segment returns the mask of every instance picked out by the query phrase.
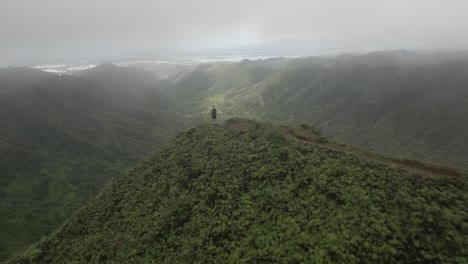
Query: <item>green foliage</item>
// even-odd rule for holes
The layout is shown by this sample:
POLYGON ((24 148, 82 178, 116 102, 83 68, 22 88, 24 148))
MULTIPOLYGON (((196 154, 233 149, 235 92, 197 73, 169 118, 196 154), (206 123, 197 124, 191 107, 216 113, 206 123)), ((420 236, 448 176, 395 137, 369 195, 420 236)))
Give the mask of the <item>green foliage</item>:
POLYGON ((51 233, 76 210, 97 194, 112 177, 125 174, 128 168, 175 136, 185 121, 178 118, 176 107, 171 104, 153 87, 154 77, 139 71, 107 65, 83 73, 79 76, 56 76, 40 71, 28 69, 0 69, 0 261, 24 249, 31 243, 51 233))
POLYGON ((351 55, 332 58, 306 58, 275 60, 245 61, 240 63, 204 65, 176 76, 168 82, 166 93, 184 106, 192 113, 202 113, 214 102, 225 118, 235 116, 286 124, 311 124, 322 129, 323 134, 332 139, 349 144, 363 146, 384 155, 389 155, 400 158, 423 160, 427 162, 459 167, 468 169, 468 113, 465 106, 468 105, 468 93, 466 88, 468 83, 468 60, 461 56, 458 61, 435 62, 431 64, 421 63, 432 60, 430 56, 418 56, 407 52, 396 51, 394 52, 378 52, 365 55, 351 55))
POLYGON ((461 263, 467 262, 468 246, 465 237, 467 233, 466 189, 465 178, 431 177, 409 173, 361 160, 351 155, 287 140, 281 136, 286 128, 267 125, 251 121, 248 130, 243 130, 247 121, 238 119, 221 126, 203 125, 181 134, 172 142, 125 176, 117 178, 104 192, 78 212, 53 234, 29 250, 27 255, 14 259, 10 263, 259 263, 461 263))

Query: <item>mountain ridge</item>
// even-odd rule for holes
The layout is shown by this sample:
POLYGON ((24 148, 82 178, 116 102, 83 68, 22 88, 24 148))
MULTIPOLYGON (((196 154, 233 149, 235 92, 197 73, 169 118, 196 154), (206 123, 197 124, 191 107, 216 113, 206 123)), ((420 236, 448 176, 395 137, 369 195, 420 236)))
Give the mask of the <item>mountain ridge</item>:
POLYGON ((160 76, 169 75, 159 80, 153 72, 131 67, 122 67, 107 64, 71 75, 57 75, 34 69, 16 68, 0 68, 0 194, 1 230, 9 230, 0 234, 0 260, 52 231, 77 208, 96 193, 115 176, 121 174, 143 157, 169 141, 182 128, 207 121, 212 104, 218 106, 218 118, 225 120, 233 115, 287 125, 311 124, 320 128, 327 137, 342 144, 319 142, 315 137, 297 130, 283 131, 289 139, 350 154, 357 154, 359 158, 376 163, 438 177, 440 173, 457 176, 467 169, 464 159, 468 150, 466 102, 468 92, 465 88, 467 63, 463 56, 442 60, 401 51, 373 53, 368 55, 353 54, 334 58, 319 58, 275 59, 183 66, 171 66, 169 70, 163 67, 156 71, 160 76), (352 146, 366 147, 367 151, 352 146))
POLYGON ((141 159, 176 135, 185 124, 177 107, 157 90, 157 82, 150 82, 149 75, 136 69, 120 68, 117 74, 113 74, 115 67, 106 68, 106 74, 101 78, 102 69, 97 73, 92 69, 81 75, 58 75, 25 68, 0 69, 0 157, 0 229, 5 231, 0 233, 0 260, 26 247, 31 243, 50 233, 86 201, 92 197, 113 177, 123 173, 141 159), (140 81, 142 74, 146 79, 140 81), (17 80, 18 76, 26 76, 17 80))
POLYGON ((327 143, 318 131, 311 127, 296 128, 296 138, 289 138, 287 133, 291 128, 271 125, 243 119, 231 119, 221 126, 202 124, 185 132, 125 176, 119 177, 94 200, 86 205, 50 236, 28 250, 24 256, 12 260, 8 263, 119 262, 131 263, 146 262, 168 263, 263 262, 396 262, 403 263, 426 262, 463 262, 466 258, 466 241, 462 238, 468 227, 462 222, 467 216, 463 209, 466 177, 430 177, 373 163, 342 152, 304 143, 303 141, 327 143))
POLYGON ((212 105, 216 105, 220 114, 226 118, 237 116, 265 121, 295 125, 309 123, 321 128, 325 135, 341 142, 367 148, 385 155, 409 159, 422 159, 430 163, 446 164, 466 169, 468 165, 468 139, 466 131, 468 131, 468 90, 466 90, 468 66, 468 61, 462 55, 460 59, 438 60, 426 55, 412 55, 417 58, 414 63, 394 63, 392 52, 381 52, 377 54, 359 55, 331 58, 303 58, 284 60, 269 63, 265 61, 250 61, 246 63, 220 64, 207 64, 180 74, 169 80, 170 84, 163 87, 167 96, 183 103, 191 113, 206 113, 212 105))

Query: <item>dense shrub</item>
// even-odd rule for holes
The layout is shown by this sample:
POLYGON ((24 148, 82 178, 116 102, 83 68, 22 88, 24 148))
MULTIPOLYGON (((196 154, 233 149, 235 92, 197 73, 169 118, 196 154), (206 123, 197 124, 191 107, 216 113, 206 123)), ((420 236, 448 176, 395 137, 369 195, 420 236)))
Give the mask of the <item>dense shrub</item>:
POLYGON ((359 263, 466 263, 468 246, 466 241, 467 227, 466 190, 464 178, 430 177, 408 173, 358 159, 353 156, 292 141, 280 137, 273 126, 254 124, 251 129, 243 133, 220 126, 204 125, 186 132, 126 176, 118 179, 94 201, 86 206, 52 235, 21 258, 16 259, 11 263, 81 263, 85 262, 136 263, 271 263, 359 263))

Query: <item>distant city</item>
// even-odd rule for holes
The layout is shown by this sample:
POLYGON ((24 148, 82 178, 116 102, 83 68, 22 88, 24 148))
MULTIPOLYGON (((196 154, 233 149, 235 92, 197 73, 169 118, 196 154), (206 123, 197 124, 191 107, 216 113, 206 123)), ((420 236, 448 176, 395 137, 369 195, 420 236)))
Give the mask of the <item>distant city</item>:
POLYGON ((203 53, 197 52, 183 53, 165 56, 143 55, 135 56, 131 55, 125 56, 101 57, 97 58, 72 58, 56 60, 34 61, 10 64, 5 62, 0 62, 0 68, 11 66, 18 67, 23 66, 30 67, 53 73, 62 74, 71 74, 75 72, 92 68, 103 63, 111 63, 120 66, 131 66, 150 69, 156 66, 164 64, 193 65, 205 63, 226 62, 238 62, 245 59, 256 60, 278 57, 299 57, 299 55, 293 54, 286 54, 274 52, 249 52, 242 51, 240 52, 211 52, 203 53))
POLYGON ((161 65, 168 65, 172 64, 183 65, 194 65, 206 63, 227 62, 239 62, 245 59, 252 60, 258 60, 281 57, 288 58, 311 56, 328 56, 351 52, 365 53, 373 51, 376 49, 362 49, 358 50, 345 48, 332 48, 334 49, 318 50, 314 52, 294 51, 288 51, 272 49, 256 50, 224 51, 208 51, 200 52, 198 51, 182 52, 166 55, 155 55, 151 54, 135 55, 109 56, 110 57, 69 58, 53 60, 42 60, 11 63, 0 61, 0 68, 11 66, 16 67, 26 66, 57 74, 71 74, 75 72, 92 68, 103 63, 111 63, 118 66, 129 66, 143 68, 150 70, 161 65))
POLYGON ((299 57, 299 55, 288 55, 268 53, 241 52, 237 53, 231 52, 225 52, 223 53, 199 54, 184 54, 172 56, 160 56, 154 57, 150 56, 146 57, 140 56, 124 56, 104 58, 83 60, 70 60, 66 62, 54 62, 38 64, 29 64, 28 66, 48 72, 60 74, 71 74, 75 72, 92 68, 102 63, 111 63, 120 66, 131 66, 151 70, 153 67, 165 64, 194 65, 206 63, 227 62, 238 62, 245 59, 254 60, 267 59, 277 57, 299 57))

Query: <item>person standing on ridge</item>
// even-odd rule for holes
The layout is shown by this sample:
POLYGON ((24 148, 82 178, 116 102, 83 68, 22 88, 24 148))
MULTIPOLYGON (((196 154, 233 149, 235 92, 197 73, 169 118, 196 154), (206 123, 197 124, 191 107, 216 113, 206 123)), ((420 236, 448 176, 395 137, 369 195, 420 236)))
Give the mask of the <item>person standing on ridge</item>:
POLYGON ((216 123, 217 110, 216 109, 214 105, 211 111, 211 114, 213 122, 216 123))

